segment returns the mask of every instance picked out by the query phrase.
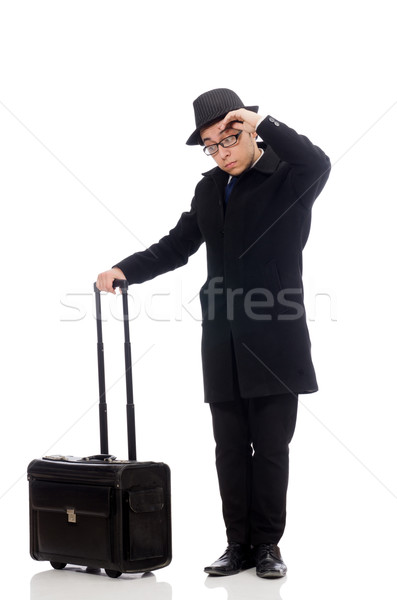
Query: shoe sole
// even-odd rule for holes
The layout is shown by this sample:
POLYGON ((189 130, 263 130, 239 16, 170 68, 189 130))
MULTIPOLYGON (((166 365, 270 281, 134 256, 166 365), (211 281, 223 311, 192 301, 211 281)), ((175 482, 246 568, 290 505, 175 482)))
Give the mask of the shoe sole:
POLYGON ((286 574, 286 572, 282 573, 277 571, 266 571, 268 572, 260 573, 256 573, 258 577, 262 578, 275 579, 284 577, 286 574))
POLYGON ((255 566, 253 562, 252 563, 248 563, 245 565, 240 569, 226 572, 219 570, 215 568, 207 567, 204 570, 205 573, 209 575, 216 576, 223 576, 234 575, 254 567, 255 566))
POLYGON ((213 576, 226 576, 238 574, 242 570, 237 570, 226 572, 224 572, 205 568, 204 571, 207 574, 213 576))

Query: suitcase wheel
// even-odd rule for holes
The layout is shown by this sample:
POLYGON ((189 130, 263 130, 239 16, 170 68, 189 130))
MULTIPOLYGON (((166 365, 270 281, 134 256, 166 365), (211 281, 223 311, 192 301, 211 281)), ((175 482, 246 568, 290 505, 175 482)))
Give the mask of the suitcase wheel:
POLYGON ((107 569, 105 569, 106 574, 110 577, 112 578, 116 578, 120 577, 122 573, 119 571, 107 569))
POLYGON ((65 568, 67 563, 63 563, 52 561, 50 561, 51 566, 55 569, 60 570, 65 568))

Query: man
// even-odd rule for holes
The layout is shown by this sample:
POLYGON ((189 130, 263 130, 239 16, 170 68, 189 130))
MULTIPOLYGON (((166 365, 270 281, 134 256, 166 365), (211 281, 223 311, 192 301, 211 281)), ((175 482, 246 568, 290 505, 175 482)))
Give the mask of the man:
POLYGON ((211 575, 230 575, 255 565, 258 577, 283 577, 287 571, 278 546, 285 528, 289 445, 295 429, 298 394, 316 392, 317 384, 310 353, 310 341, 305 318, 302 281, 302 251, 309 235, 312 205, 326 183, 330 168, 329 158, 306 138, 272 117, 258 116, 258 106, 245 107, 238 95, 227 89, 215 89, 201 95, 194 102, 196 128, 187 141, 187 145, 202 145, 204 152, 215 160, 217 166, 204 174, 196 188, 190 211, 183 214, 174 229, 147 250, 132 255, 98 276, 97 285, 100 290, 111 291, 114 278, 127 278, 130 283, 140 283, 185 264, 204 241, 207 249, 208 277, 200 292, 203 318, 202 354, 205 398, 211 408, 216 449, 216 463, 228 543, 226 552, 204 571, 211 575), (256 142, 258 134, 264 143, 256 142))

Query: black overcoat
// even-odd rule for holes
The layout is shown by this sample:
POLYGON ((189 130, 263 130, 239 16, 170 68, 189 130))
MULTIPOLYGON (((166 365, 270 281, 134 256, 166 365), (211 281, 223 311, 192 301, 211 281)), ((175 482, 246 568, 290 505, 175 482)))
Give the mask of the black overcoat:
POLYGON ((265 151, 255 166, 241 174, 232 192, 226 209, 224 205, 224 192, 229 176, 218 167, 205 173, 196 188, 190 211, 182 214, 177 224, 165 237, 145 251, 135 253, 117 264, 131 284, 142 282, 186 264, 189 258, 205 241, 207 252, 208 277, 200 292, 203 320, 202 352, 205 398, 207 402, 232 400, 237 391, 245 398, 287 393, 309 393, 318 390, 312 359, 304 305, 302 275, 302 252, 310 231, 312 205, 326 183, 330 169, 330 161, 322 150, 284 124, 268 115, 256 129, 263 142, 258 145, 265 151))

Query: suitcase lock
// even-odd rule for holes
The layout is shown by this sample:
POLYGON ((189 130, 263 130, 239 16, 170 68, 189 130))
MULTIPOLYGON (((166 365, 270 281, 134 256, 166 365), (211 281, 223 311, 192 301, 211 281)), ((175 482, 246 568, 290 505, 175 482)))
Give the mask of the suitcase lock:
POLYGON ((77 517, 75 513, 74 509, 67 509, 68 521, 70 523, 76 523, 77 517))

